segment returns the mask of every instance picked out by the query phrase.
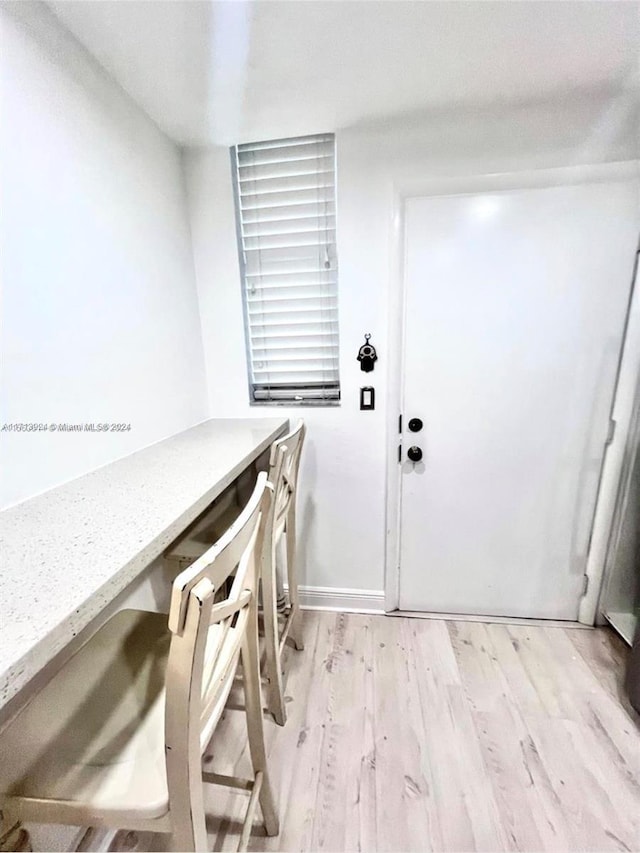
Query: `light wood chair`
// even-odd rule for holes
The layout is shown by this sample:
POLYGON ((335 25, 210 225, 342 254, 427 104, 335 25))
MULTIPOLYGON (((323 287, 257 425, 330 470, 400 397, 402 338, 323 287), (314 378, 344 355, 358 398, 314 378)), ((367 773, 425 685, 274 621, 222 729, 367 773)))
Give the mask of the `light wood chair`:
MULTIPOLYGON (((286 721, 283 680, 283 649, 288 640, 299 650, 303 649, 296 557, 296 502, 299 467, 306 429, 303 419, 299 421, 294 430, 271 444, 268 478, 274 489, 274 500, 269 531, 265 534, 270 544, 270 559, 264 559, 261 583, 265 640, 265 670, 267 707, 279 725, 284 725, 286 721), (286 569, 277 557, 279 550, 284 551, 286 569), (286 570, 287 590, 285 594, 284 581, 286 570), (285 548, 279 548, 281 541, 285 548)), ((203 516, 164 556, 176 564, 176 569, 187 566, 204 552, 232 522, 241 509, 226 497, 221 503, 203 516)))
POLYGON ((166 615, 132 610, 121 611, 108 621, 69 661, 0 734, 0 808, 13 819, 172 833, 175 850, 207 850, 202 781, 249 791, 250 796, 238 849, 246 849, 258 800, 268 836, 280 831, 266 767, 259 665, 257 610, 258 567, 265 554, 265 528, 273 510, 273 491, 263 472, 245 509, 229 531, 173 583, 169 620, 166 615), (202 771, 202 756, 224 709, 240 659, 242 664, 248 735, 254 778, 247 780, 202 771), (214 602, 215 591, 235 569, 235 578, 226 600, 214 602))

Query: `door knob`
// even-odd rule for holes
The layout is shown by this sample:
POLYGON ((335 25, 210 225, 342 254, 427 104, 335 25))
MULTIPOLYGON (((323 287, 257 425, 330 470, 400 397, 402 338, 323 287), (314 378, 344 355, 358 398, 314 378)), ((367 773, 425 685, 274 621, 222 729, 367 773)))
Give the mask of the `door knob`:
POLYGON ((412 446, 408 449, 407 454, 408 458, 413 462, 419 462, 422 458, 423 454, 421 448, 416 446, 412 446))
POLYGON ((408 427, 409 431, 414 432, 419 432, 423 427, 423 421, 419 418, 411 418, 408 423, 408 427))

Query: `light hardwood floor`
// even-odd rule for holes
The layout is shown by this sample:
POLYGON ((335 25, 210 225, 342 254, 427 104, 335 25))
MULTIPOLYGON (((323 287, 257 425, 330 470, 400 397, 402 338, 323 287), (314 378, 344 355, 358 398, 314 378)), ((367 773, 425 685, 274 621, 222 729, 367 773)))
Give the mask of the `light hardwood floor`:
MULTIPOLYGON (((640 722, 620 693, 626 649, 608 629, 582 630, 310 612, 304 614, 305 651, 288 651, 288 720, 285 728, 266 722, 274 789, 279 802, 281 833, 277 839, 265 838, 257 822, 250 849, 295 851, 502 850, 640 850, 640 722)), ((211 786, 207 792, 212 846, 234 850, 240 830, 241 795, 211 786)), ((214 741, 210 765, 224 772, 249 773, 249 762, 241 747, 242 714, 228 710, 214 741)))

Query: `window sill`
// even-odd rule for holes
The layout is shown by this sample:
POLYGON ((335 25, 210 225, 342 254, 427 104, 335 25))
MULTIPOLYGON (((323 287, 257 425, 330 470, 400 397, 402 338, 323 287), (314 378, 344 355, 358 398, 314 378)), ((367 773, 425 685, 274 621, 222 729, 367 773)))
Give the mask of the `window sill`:
POLYGON ((276 401, 250 401, 250 406, 260 408, 264 407, 307 408, 337 408, 341 406, 341 400, 305 400, 301 401, 289 400, 281 400, 276 401))

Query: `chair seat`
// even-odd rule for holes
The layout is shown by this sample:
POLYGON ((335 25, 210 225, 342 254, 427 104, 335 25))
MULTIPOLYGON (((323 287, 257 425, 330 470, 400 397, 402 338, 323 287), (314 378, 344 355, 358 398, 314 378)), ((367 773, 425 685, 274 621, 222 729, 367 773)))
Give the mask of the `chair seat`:
POLYGON ((0 804, 14 797, 66 801, 70 818, 77 812, 79 825, 91 825, 91 819, 101 814, 121 817, 125 826, 127 815, 154 818, 167 814, 169 805, 164 751, 165 673, 170 641, 166 615, 129 610, 116 614, 78 651, 0 735, 0 804))

